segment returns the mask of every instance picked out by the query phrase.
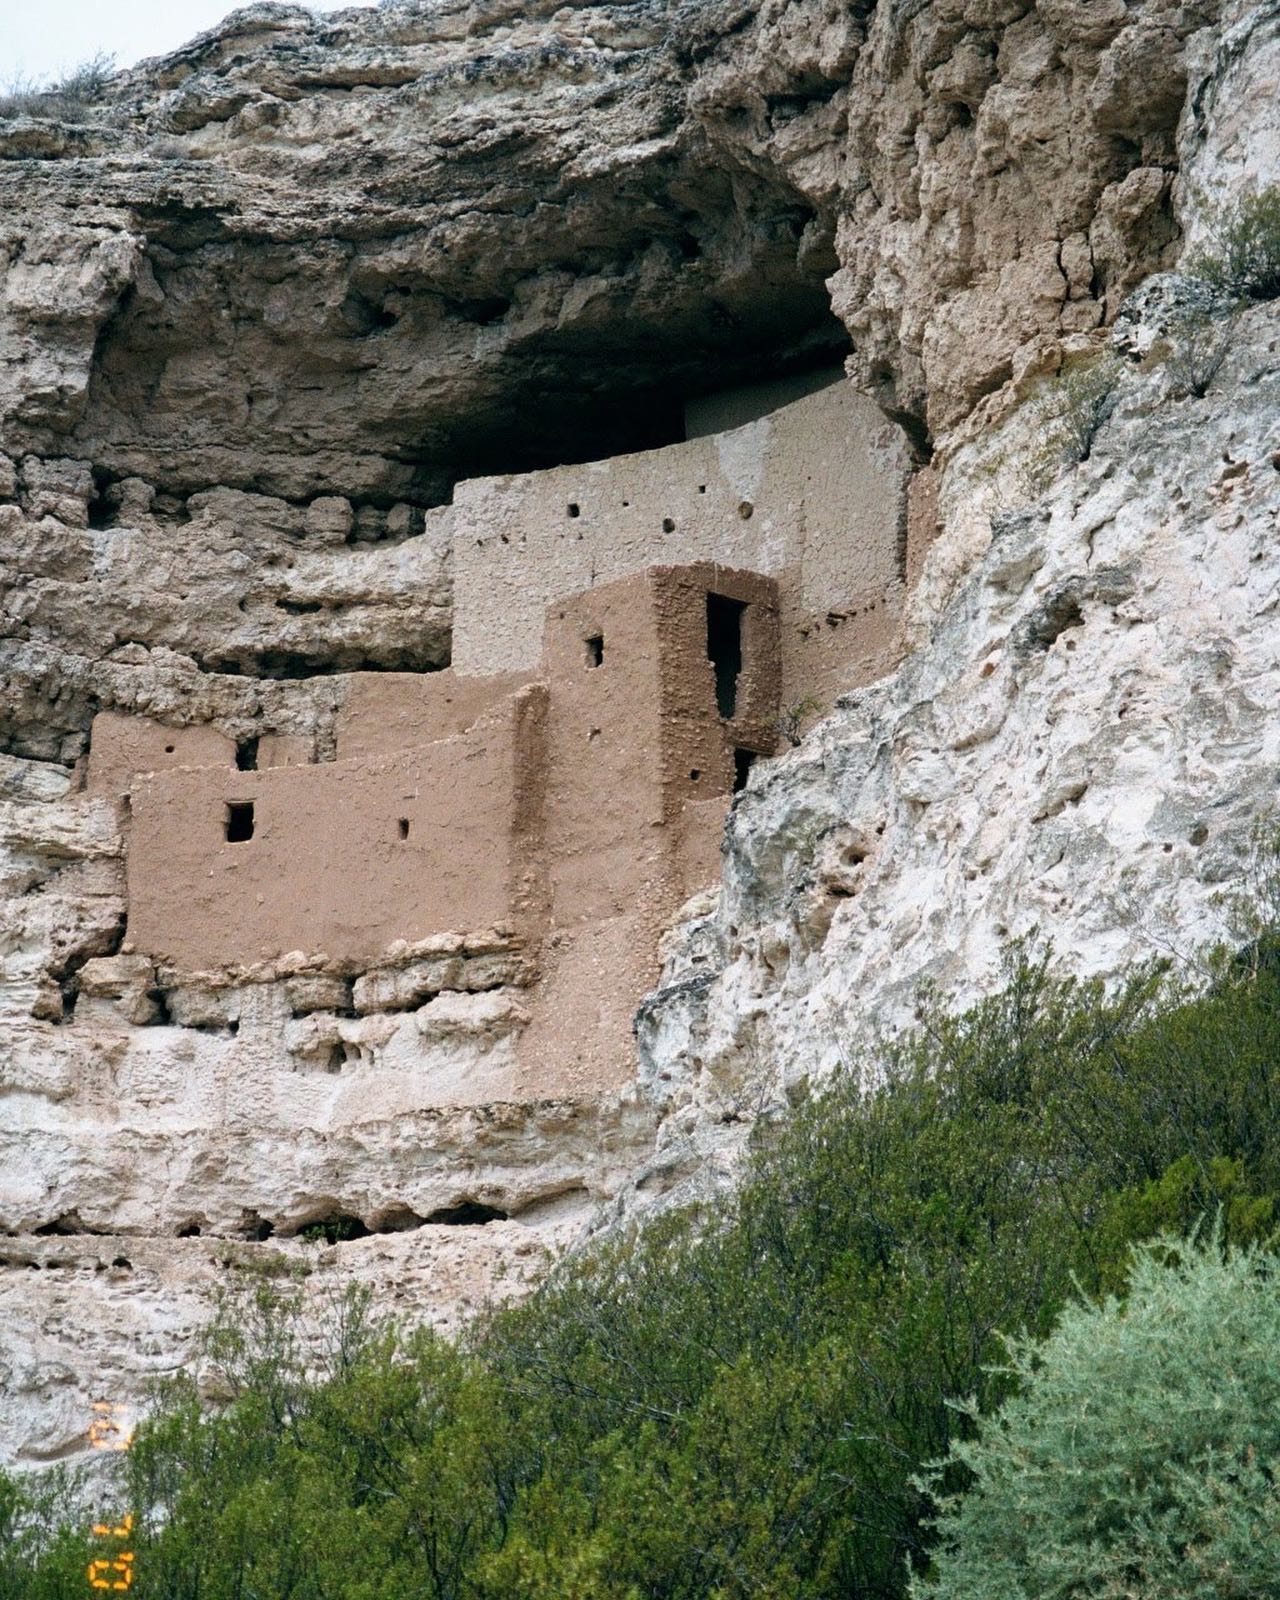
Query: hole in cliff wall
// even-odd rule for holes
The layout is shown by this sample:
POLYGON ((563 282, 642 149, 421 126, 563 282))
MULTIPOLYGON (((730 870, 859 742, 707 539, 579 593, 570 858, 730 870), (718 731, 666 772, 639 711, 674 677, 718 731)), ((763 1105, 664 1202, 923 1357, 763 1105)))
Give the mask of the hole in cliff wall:
POLYGON ((81 1235, 102 1235, 105 1230, 88 1226, 81 1219, 76 1210, 71 1210, 32 1230, 35 1235, 43 1237, 67 1237, 81 1235))
POLYGON ((228 803, 226 806, 225 827, 225 837, 228 842, 244 842, 253 838, 255 825, 254 801, 228 803))
MULTIPOLYGON (((684 437, 683 400, 830 366, 851 349, 824 284, 837 265, 832 218, 815 211, 784 172, 757 160, 706 164, 693 140, 677 151, 660 139, 613 183, 581 185, 566 208, 556 167, 512 170, 508 152, 471 152, 480 164, 468 182, 516 185, 512 205, 529 222, 508 250, 476 249, 492 222, 471 211, 449 225, 467 245, 438 251, 411 227, 394 268, 378 232, 301 254, 289 240, 264 237, 229 210, 172 196, 143 206, 139 215, 157 295, 126 294, 97 339, 84 407, 58 453, 90 460, 109 480, 139 475, 161 487, 156 504, 217 485, 303 502, 321 492, 440 504, 457 478, 551 467, 670 444, 684 437), (215 429, 193 438, 190 415, 192 378, 210 371, 223 398, 215 429)), ((357 182, 379 188, 388 180, 376 139, 356 161, 357 182)), ((808 102, 802 95, 776 98, 779 117, 808 102)))
POLYGON ((746 606, 744 602, 714 593, 707 593, 706 600, 707 655, 714 668, 716 703, 720 718, 732 719, 736 711, 737 685, 742 666, 742 619, 746 606))
POLYGON ((585 650, 585 663, 588 668, 596 668, 602 666, 604 651, 604 639, 602 634, 589 636, 584 642, 585 650))
POLYGON ((353 1214, 340 1211, 334 1211, 303 1225, 297 1229, 297 1236, 311 1242, 322 1242, 331 1245, 370 1236, 370 1231, 361 1218, 353 1214))
POLYGON ((424 633, 416 643, 390 648, 375 657, 347 645, 337 645, 318 639, 314 649, 303 651, 265 650, 247 651, 243 658, 200 655, 193 652, 192 657, 200 671, 227 676, 247 676, 275 680, 302 680, 322 676, 360 672, 435 672, 449 667, 448 651, 434 634, 424 633))
POLYGON ((149 1014, 142 1019, 144 1026, 173 1026, 173 1021, 168 992, 157 987, 148 989, 145 993, 150 1009, 149 1014))
POLYGON ((484 1225, 490 1222, 508 1220, 508 1214, 501 1209, 473 1201, 464 1201, 455 1206, 442 1208, 428 1214, 424 1221, 430 1224, 457 1225, 461 1226, 484 1225))
POLYGON ((243 1213, 239 1231, 242 1237, 249 1241, 263 1242, 271 1238, 275 1232, 274 1226, 269 1220, 265 1219, 254 1209, 243 1213))
POLYGON ((426 1219, 407 1206, 397 1205, 377 1214, 371 1220, 371 1231, 378 1234, 396 1233, 414 1230, 422 1226, 426 1219))

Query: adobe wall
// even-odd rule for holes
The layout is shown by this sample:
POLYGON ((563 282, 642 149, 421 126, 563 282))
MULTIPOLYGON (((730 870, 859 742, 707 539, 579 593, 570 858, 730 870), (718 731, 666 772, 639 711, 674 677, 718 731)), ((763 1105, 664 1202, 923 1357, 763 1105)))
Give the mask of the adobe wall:
POLYGON ((452 669, 428 673, 361 673, 350 676, 346 696, 335 717, 336 757, 341 760, 382 755, 467 731, 481 717, 519 690, 532 675, 525 673, 507 673, 484 678, 460 678, 452 669))
POLYGON ((130 791, 138 774, 193 767, 235 766, 235 741, 208 725, 174 728, 147 717, 102 711, 93 720, 85 774, 85 790, 91 795, 114 799, 130 791))
POLYGON ((658 978, 658 941, 678 906, 713 876, 733 786, 735 745, 773 749, 778 695, 777 593, 771 580, 709 564, 691 568, 656 568, 605 584, 553 605, 547 614, 543 659, 550 690, 547 743, 546 852, 551 903, 539 996, 519 1052, 530 1070, 585 1091, 621 1087, 633 1073, 632 1021, 636 1008, 658 978), (743 602, 742 661, 735 718, 719 717, 713 669, 707 655, 706 597, 708 590, 743 602))
POLYGON ((245 772, 226 766, 153 774, 133 782, 128 865, 129 945, 187 971, 243 966, 300 949, 358 966, 372 963, 394 940, 417 940, 434 933, 525 923, 536 914, 545 691, 535 685, 508 699, 467 732, 392 756, 245 772), (240 843, 226 839, 227 806, 246 802, 254 803, 254 837, 240 843))
POLYGON ((454 670, 462 677, 537 668, 545 609, 550 603, 655 565, 713 561, 779 578, 782 586, 781 640, 784 701, 848 686, 888 669, 901 597, 909 459, 904 436, 871 402, 839 382, 735 430, 640 454, 548 471, 459 483, 454 503, 454 670))

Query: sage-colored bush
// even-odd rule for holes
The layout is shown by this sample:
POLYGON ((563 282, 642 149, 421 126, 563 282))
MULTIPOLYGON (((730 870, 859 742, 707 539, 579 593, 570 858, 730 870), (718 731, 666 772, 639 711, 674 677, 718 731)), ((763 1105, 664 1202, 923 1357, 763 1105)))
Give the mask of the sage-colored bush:
POLYGON ((1254 1600, 1280 1592, 1280 1264, 1254 1247, 1223 1255, 1216 1238, 1192 1247, 1171 1235, 1135 1251, 1126 1298, 1068 1305, 1048 1339, 1011 1338, 1004 1373, 1019 1390, 989 1417, 972 1404, 962 1408, 978 1437, 955 1444, 948 1467, 973 1479, 966 1491, 944 1496, 933 1576, 912 1586, 919 1600, 1254 1600))

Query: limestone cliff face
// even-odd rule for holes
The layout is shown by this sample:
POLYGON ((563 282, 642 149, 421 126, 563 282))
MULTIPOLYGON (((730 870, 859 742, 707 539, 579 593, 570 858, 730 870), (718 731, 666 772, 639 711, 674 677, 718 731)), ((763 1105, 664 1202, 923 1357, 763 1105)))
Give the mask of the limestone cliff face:
MULTIPOLYGON (((8 1393, 0 1451, 27 1464, 75 1452, 94 1392, 127 1393, 181 1357, 228 1262, 273 1252, 313 1260, 318 1284, 361 1277, 397 1308, 447 1324, 482 1294, 518 1288, 607 1201, 629 1211, 694 1193, 732 1171, 752 1120, 852 1054, 869 1026, 908 1018, 922 978, 965 996, 996 980, 1002 944, 1037 927, 1078 970, 1106 973, 1153 949, 1190 949, 1215 930, 1276 785, 1280 643, 1275 602, 1280 321, 1264 306, 1240 318, 1213 386, 1188 399, 1152 350, 1183 289, 1166 276, 1123 298, 1204 235, 1222 198, 1276 176, 1280 6, 1104 0, 880 0, 879 4, 691 2, 683 5, 404 4, 319 18, 292 6, 251 6, 177 54, 121 77, 82 122, 0 121, 0 586, 0 1229, 0 1384, 8 1393), (727 830, 724 876, 670 937, 664 985, 641 1010, 637 1085, 620 1098, 414 1112, 395 1074, 360 1074, 389 1023, 328 1008, 307 970, 272 972, 242 1005, 223 982, 187 989, 184 1015, 168 1015, 122 945, 122 817, 76 780, 93 714, 118 709, 245 738, 262 722, 326 745, 355 671, 438 667, 450 654, 453 481, 667 443, 687 396, 840 359, 934 463, 917 482, 917 516, 941 528, 911 597, 902 670, 844 700, 791 755, 758 765, 727 830), (1062 357, 1116 338, 1122 370, 1115 409, 1086 460, 1027 486, 1045 421, 1037 393, 1062 357), (377 1236, 319 1249, 259 1235, 335 1214, 358 1214, 377 1236)), ((435 991, 421 1059, 475 1088, 519 1005, 519 978, 462 964, 435 991)))
MULTIPOLYGON (((641 1081, 662 1112, 655 1157, 639 1172, 622 1210, 692 1197, 732 1175, 755 1116, 776 1113, 811 1081, 860 1062, 875 1031, 911 1024, 923 986, 963 1004, 1000 981, 1009 942, 1027 938, 1073 972, 1107 977, 1156 954, 1185 962, 1238 927, 1238 897, 1255 870, 1260 827, 1273 827, 1280 744, 1280 652, 1274 536, 1280 509, 1280 311, 1263 305, 1215 324, 1214 351, 1223 361, 1203 396, 1190 395, 1167 338, 1204 290, 1176 274, 1156 274, 1128 298, 1106 340, 1117 363, 1114 410, 1078 464, 1045 457, 1054 401, 1045 389, 951 451, 943 474, 938 535, 910 604, 911 650, 898 674, 846 697, 800 748, 754 775, 726 830, 724 882, 669 939, 664 984, 640 1013, 641 1081)), ((1280 177, 1274 92, 1280 73, 1280 11, 1244 7, 1227 28, 1202 39, 1180 128, 1179 222, 1188 240, 1201 245, 1229 196, 1280 177)))

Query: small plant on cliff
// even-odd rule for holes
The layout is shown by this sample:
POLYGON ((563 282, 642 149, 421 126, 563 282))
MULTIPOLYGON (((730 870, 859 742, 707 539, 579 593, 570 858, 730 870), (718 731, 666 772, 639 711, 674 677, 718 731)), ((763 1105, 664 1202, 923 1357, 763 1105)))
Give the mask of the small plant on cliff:
POLYGON ((1220 215, 1207 246, 1190 258, 1185 268, 1189 273, 1240 299, 1259 301, 1280 297, 1280 185, 1272 185, 1241 197, 1220 215))
POLYGON ((1114 355, 1107 353, 1086 364, 1074 365, 1063 370, 1051 385, 1044 399, 1042 412, 1047 442, 1063 462, 1074 464, 1088 460, 1098 435, 1115 410, 1122 365, 1114 355))
POLYGON ((985 1416, 972 1402, 959 1408, 978 1436, 955 1445, 948 1465, 930 1480, 941 1495, 942 1511, 935 1525, 942 1541, 931 1578, 912 1587, 917 1600, 987 1600, 1000 1596, 1124 1596, 1131 1600, 1238 1600, 1280 1593, 1280 1260, 1251 1248, 1224 1257, 1215 1239, 1198 1248, 1169 1235, 1135 1252, 1126 1300, 1070 1304, 1047 1340, 1009 1339, 1002 1373, 1018 1390, 997 1412, 985 1416), (946 1483, 958 1475, 970 1481, 963 1493, 947 1492, 946 1483))
POLYGON ((808 695, 783 710, 775 722, 776 731, 793 747, 798 747, 802 741, 805 724, 812 718, 821 714, 825 708, 815 696, 808 695))
POLYGON ((1219 318, 1189 315, 1181 319, 1170 328, 1165 343, 1164 361, 1177 394, 1202 398, 1208 391, 1230 352, 1235 326, 1233 317, 1219 318))
POLYGON ((0 118, 28 115, 57 118, 64 121, 83 121, 88 107, 99 99, 114 70, 114 56, 100 51, 54 83, 45 85, 28 78, 13 78, 0 93, 0 118))

